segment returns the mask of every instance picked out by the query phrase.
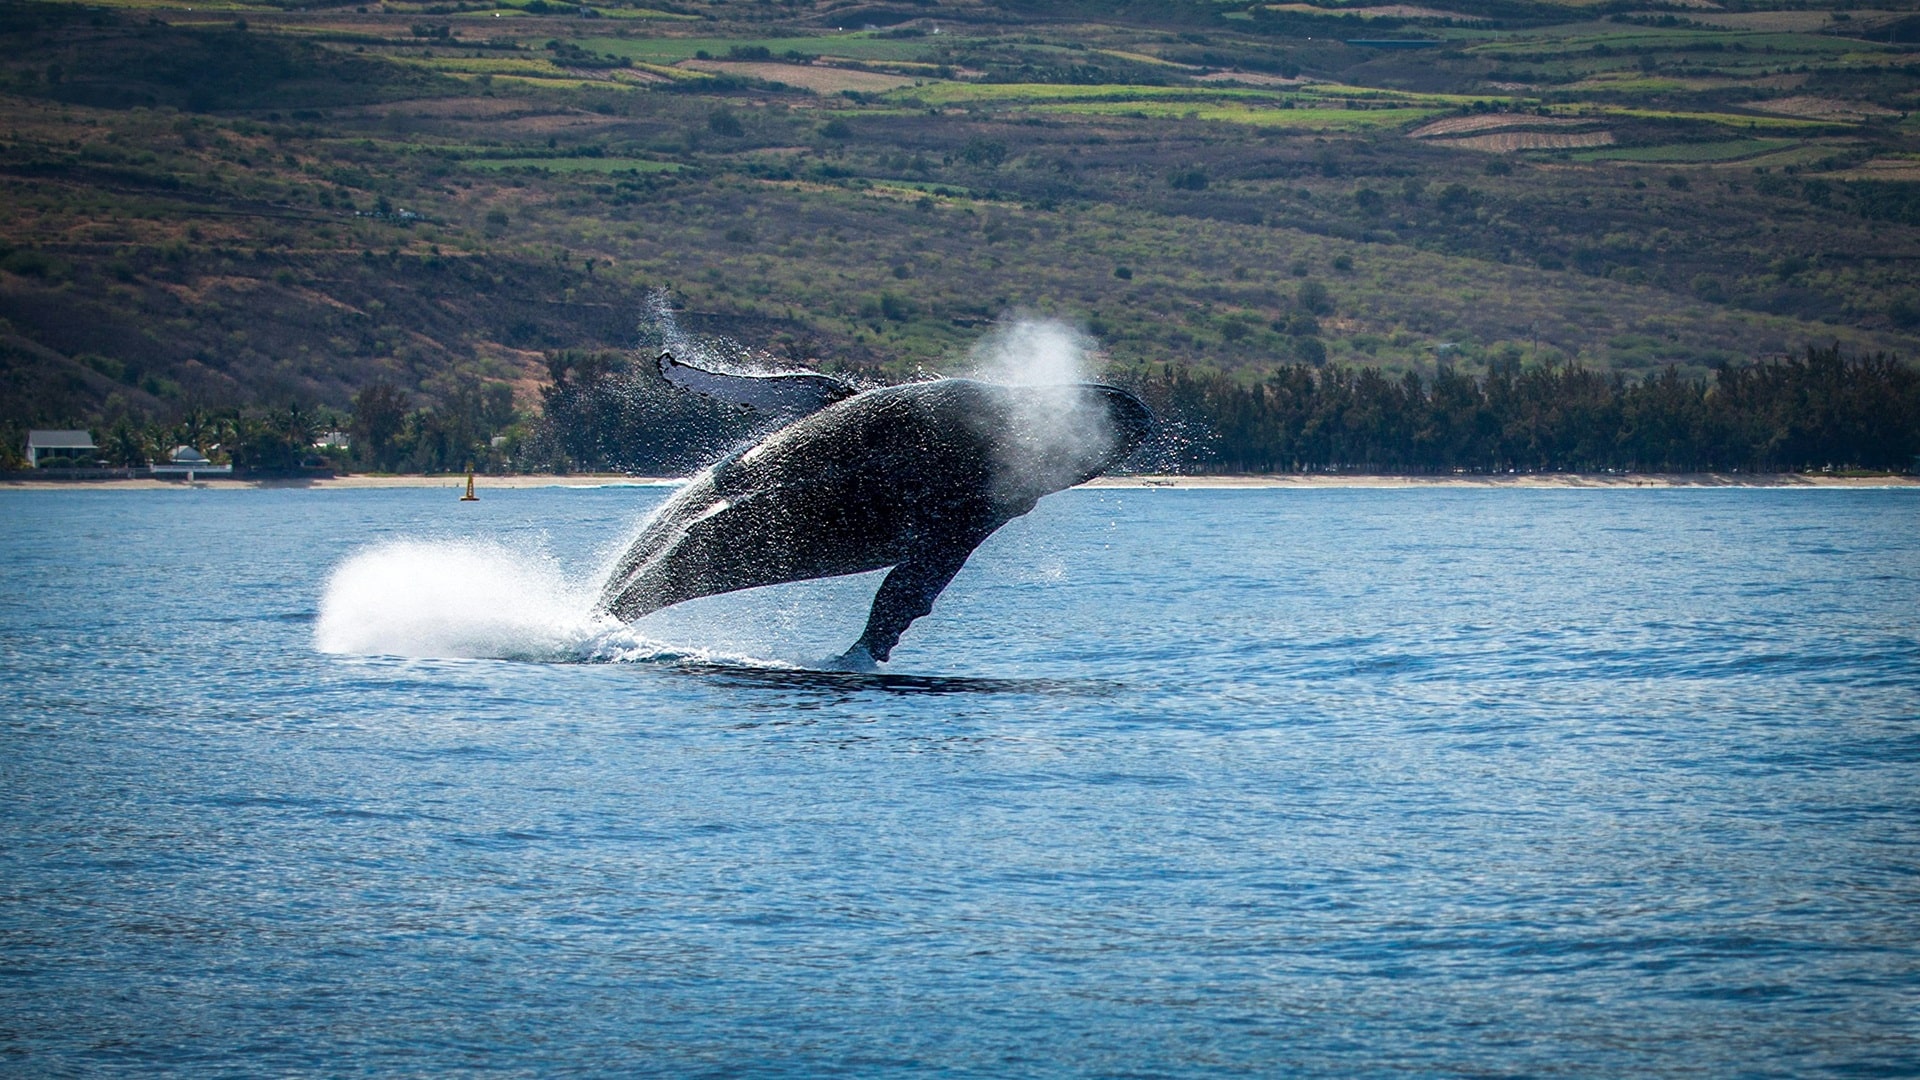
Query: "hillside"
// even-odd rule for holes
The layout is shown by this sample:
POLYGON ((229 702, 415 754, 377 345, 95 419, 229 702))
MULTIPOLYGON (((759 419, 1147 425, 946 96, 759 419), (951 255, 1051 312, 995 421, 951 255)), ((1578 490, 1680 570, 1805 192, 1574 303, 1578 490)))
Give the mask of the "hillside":
POLYGON ((421 406, 504 384, 527 415, 551 380, 550 353, 635 346, 647 293, 668 287, 686 325, 800 360, 896 375, 953 365, 991 321, 1017 309, 1084 323, 1119 369, 1166 363, 1246 382, 1293 363, 1375 368, 1390 376, 1571 363, 1635 380, 1673 365, 1683 376, 1818 345, 1912 357, 1920 340, 1920 17, 1894 11, 1757 3, 1218 4, 1163 0, 1056 3, 707 3, 579 7, 557 2, 328 5, 120 1, 0 5, 0 420, 14 426, 175 420, 193 409, 335 408, 382 382, 421 406))

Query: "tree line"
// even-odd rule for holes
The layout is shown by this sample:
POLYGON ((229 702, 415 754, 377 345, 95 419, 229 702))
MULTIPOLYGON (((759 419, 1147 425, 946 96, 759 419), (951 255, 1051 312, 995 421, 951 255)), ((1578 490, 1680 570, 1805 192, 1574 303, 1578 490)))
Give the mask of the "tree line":
MULTIPOLYGON (((1804 356, 1719 368, 1705 379, 1685 377, 1672 367, 1641 381, 1572 364, 1528 366, 1498 359, 1481 378, 1443 366, 1429 379, 1410 373, 1394 379, 1376 369, 1289 364, 1254 382, 1178 365, 1135 369, 1108 376, 1138 392, 1161 419, 1164 435, 1136 465, 1155 470, 1244 473, 1327 471, 1392 473, 1601 471, 1684 472, 1731 470, 1785 472, 1841 468, 1913 472, 1920 449, 1920 371, 1885 355, 1853 357, 1837 348, 1809 348, 1804 356)), ((618 352, 550 353, 541 412, 518 464, 543 471, 618 471, 667 475, 696 468, 756 434, 757 416, 665 384, 655 367, 618 352)))
MULTIPOLYGON (((1527 366, 1503 358, 1480 377, 1442 366, 1432 377, 1337 366, 1287 365, 1251 382, 1227 374, 1172 365, 1132 369, 1108 376, 1138 393, 1160 418, 1163 435, 1136 466, 1157 471, 1242 473, 1339 472, 1343 473, 1812 471, 1830 468, 1911 472, 1920 464, 1920 371, 1885 356, 1847 356, 1837 346, 1744 366, 1722 366, 1706 378, 1689 378, 1672 368, 1638 381, 1572 364, 1527 366)), ((347 412, 285 408, 251 412, 192 409, 170 425, 122 419, 94 427, 101 465, 140 466, 186 444, 246 471, 267 474, 322 468, 391 472, 507 471, 678 474, 697 468, 757 434, 765 418, 669 385, 650 364, 618 351, 548 353, 548 379, 533 414, 517 412, 510 384, 474 379, 443 387, 436 401, 421 405, 391 383, 378 382, 359 390, 347 412), (343 447, 324 438, 334 430, 348 434, 343 447)), ((8 433, 5 464, 15 468, 25 432, 8 433)))
POLYGON ((1429 379, 1410 373, 1394 380, 1376 369, 1290 365, 1250 384, 1227 375, 1171 366, 1130 371, 1122 378, 1176 430, 1193 433, 1178 457, 1187 470, 1250 473, 1322 471, 1394 473, 1603 471, 1678 472, 1733 470, 1784 472, 1844 468, 1911 472, 1920 449, 1920 372, 1884 355, 1849 358, 1836 346, 1745 366, 1722 366, 1705 379, 1687 378, 1671 368, 1639 382, 1573 365, 1522 366, 1516 361, 1495 361, 1483 378, 1442 367, 1429 379))

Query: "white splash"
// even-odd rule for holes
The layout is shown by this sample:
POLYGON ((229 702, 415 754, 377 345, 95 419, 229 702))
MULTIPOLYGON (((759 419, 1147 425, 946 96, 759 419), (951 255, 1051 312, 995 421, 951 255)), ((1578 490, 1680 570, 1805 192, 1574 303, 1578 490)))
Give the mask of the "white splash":
POLYGON ((1087 381, 1090 362, 1098 351, 1097 342, 1081 328, 1059 319, 1015 317, 1001 322, 972 346, 969 356, 970 374, 980 380, 1014 386, 1057 385, 1087 381))
POLYGON ((449 658, 562 659, 578 657, 619 623, 594 611, 595 592, 570 578, 553 561, 476 541, 440 542, 403 541, 374 547, 358 553, 337 567, 326 584, 315 629, 316 648, 331 653, 449 658))
POLYGON ((367 548, 338 565, 326 582, 314 635, 316 648, 325 653, 446 659, 498 659, 540 662, 651 662, 695 659, 754 665, 821 667, 858 637, 880 574, 802 582, 689 601, 627 625, 596 609, 602 573, 572 574, 546 555, 463 539, 450 542, 401 541, 367 548))
POLYGON ((663 289, 656 289, 649 293, 646 302, 648 322, 665 348, 679 358, 690 361, 700 358, 703 351, 695 341, 681 329, 674 316, 670 294, 663 289))
POLYGON ((689 334, 676 319, 671 293, 663 289, 655 289, 647 295, 643 339, 664 349, 682 362, 708 371, 740 375, 817 374, 807 367, 797 367, 762 348, 750 347, 731 337, 689 334))

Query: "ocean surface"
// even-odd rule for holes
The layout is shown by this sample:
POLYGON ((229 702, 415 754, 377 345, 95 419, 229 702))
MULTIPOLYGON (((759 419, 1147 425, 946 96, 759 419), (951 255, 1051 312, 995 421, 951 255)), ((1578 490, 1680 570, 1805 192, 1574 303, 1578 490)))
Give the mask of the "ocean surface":
POLYGON ((1920 1075, 1920 492, 1909 490, 1077 490, 1053 496, 988 542, 877 675, 817 670, 858 633, 873 577, 704 601, 622 629, 589 616, 596 574, 667 488, 486 490, 475 504, 447 490, 0 492, 0 1074, 703 1076, 1859 1077, 1920 1075))

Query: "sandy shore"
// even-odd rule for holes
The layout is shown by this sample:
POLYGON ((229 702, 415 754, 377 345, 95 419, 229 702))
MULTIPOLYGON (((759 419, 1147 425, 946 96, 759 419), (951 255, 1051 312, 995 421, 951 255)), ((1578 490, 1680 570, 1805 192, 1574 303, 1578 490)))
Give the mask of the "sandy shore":
MULTIPOLYGON (((429 488, 451 490, 465 490, 466 476, 378 475, 354 475, 321 479, 269 480, 197 479, 190 483, 184 480, 130 479, 60 481, 18 480, 0 481, 0 490, 231 490, 293 489, 322 490, 429 488)), ((678 486, 684 478, 636 477, 621 475, 520 475, 516 476, 476 476, 476 491, 549 487, 678 486)))
POLYGON ((1144 486, 1162 488, 1506 488, 1571 489, 1585 488, 1822 487, 1920 487, 1920 477, 1892 475, 1867 477, 1794 474, 1699 473, 1695 474, 1544 474, 1378 475, 1283 474, 1251 476, 1191 476, 1103 477, 1090 482, 1087 487, 1115 488, 1144 486))
MULTIPOLYGON (((1836 476, 1813 474, 1704 473, 1700 474, 1472 474, 1437 476, 1293 474, 1245 476, 1136 476, 1099 478, 1084 486, 1096 488, 1211 489, 1330 488, 1506 488, 1573 489, 1778 487, 1803 488, 1920 487, 1920 476, 1836 476)), ((357 475, 318 480, 212 480, 182 481, 149 479, 78 481, 0 481, 0 490, 176 490, 190 488, 213 490, 285 489, 336 490, 375 488, 405 488, 464 489, 465 476, 357 475)), ((476 490, 560 487, 675 486, 682 478, 605 475, 537 475, 476 477, 476 490)))

